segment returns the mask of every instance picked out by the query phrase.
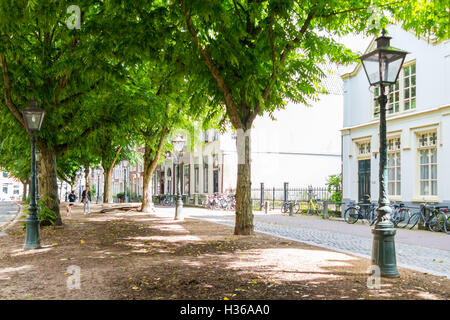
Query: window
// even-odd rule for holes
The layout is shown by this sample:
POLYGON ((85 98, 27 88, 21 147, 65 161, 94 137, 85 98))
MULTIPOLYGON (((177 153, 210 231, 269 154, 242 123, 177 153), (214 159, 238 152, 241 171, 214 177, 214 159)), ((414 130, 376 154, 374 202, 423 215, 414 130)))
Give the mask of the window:
POLYGON ((422 133, 418 135, 418 142, 419 164, 419 187, 421 196, 437 196, 437 147, 436 149, 437 141, 437 137, 436 132, 429 132, 427 133, 422 133))
POLYGON ((219 132, 216 130, 214 130, 213 141, 215 141, 219 140, 219 132))
POLYGON ((8 172, 3 172, 3 177, 8 178, 8 172))
MULTIPOLYGON (((388 114, 393 114, 417 108, 416 107, 416 65, 415 62, 402 68, 396 83, 385 87, 385 93, 388 98, 387 106, 386 106, 388 114)), ((379 118, 379 105, 378 98, 380 94, 380 88, 376 86, 373 95, 373 110, 374 118, 379 118)))
POLYGON ((208 131, 206 130, 204 131, 203 132, 203 138, 204 142, 208 142, 208 131))
POLYGON ((4 194, 8 194, 8 184, 3 184, 3 192, 4 194))
POLYGON ((198 193, 199 191, 199 166, 200 165, 196 164, 194 166, 194 193, 198 193))
POLYGON ((399 80, 397 80, 397 81, 394 85, 390 85, 386 93, 388 97, 388 101, 387 108, 389 113, 399 112, 399 95, 400 89, 399 80))
POLYGON ((370 142, 360 142, 362 143, 357 143, 357 152, 359 157, 362 157, 369 156, 370 158, 371 146, 370 142))
POLYGON ((400 137, 393 138, 388 139, 387 148, 387 152, 388 150, 387 156, 388 192, 390 196, 401 196, 401 168, 400 145, 400 137))
POLYGON ((19 195, 20 191, 19 193, 19 186, 14 186, 13 194, 18 195, 19 195))
POLYGON ((203 160, 203 179, 204 193, 208 193, 208 158, 206 155, 203 160))
POLYGON ((404 110, 414 109, 416 106, 416 71, 415 64, 411 65, 403 68, 404 84, 404 110))

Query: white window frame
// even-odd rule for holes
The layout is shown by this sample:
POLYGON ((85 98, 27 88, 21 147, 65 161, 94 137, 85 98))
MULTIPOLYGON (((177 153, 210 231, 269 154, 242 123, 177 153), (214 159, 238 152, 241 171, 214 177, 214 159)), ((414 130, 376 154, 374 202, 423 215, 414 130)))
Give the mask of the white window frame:
POLYGON ((388 137, 387 142, 387 189, 390 200, 395 201, 401 201, 401 194, 402 190, 401 181, 401 136, 394 136, 392 137, 388 137), (394 190, 395 190, 394 194, 390 194, 389 187, 390 183, 394 183, 394 190), (389 169, 394 169, 394 179, 389 179, 389 169), (394 156, 394 165, 390 167, 389 161, 391 156, 394 156), (398 178, 398 174, 400 174, 400 178, 398 178))
MULTIPOLYGON (((399 86, 398 90, 399 96, 398 102, 399 106, 399 111, 395 112, 395 102, 390 101, 390 97, 389 86, 385 86, 385 93, 388 98, 388 101, 386 107, 387 108, 386 117, 390 117, 405 113, 412 112, 417 109, 417 67, 416 60, 414 59, 403 64, 402 68, 399 74, 397 82, 399 86), (415 64, 415 74, 414 72, 416 82, 414 86, 416 90, 415 91, 415 107, 411 109, 411 104, 409 109, 405 110, 405 69, 410 67, 415 64), (393 111, 388 110, 391 106, 394 107, 393 111)), ((377 106, 377 99, 379 94, 376 94, 376 91, 380 88, 374 88, 371 93, 371 119, 379 119, 379 113, 375 114, 377 106)), ((410 88, 410 95, 412 90, 410 88)))
POLYGON ((438 138, 439 136, 437 130, 430 130, 424 131, 416 132, 416 171, 416 198, 423 201, 436 202, 438 201, 438 196, 439 192, 438 187, 439 181, 438 162, 437 158, 438 154, 438 138), (428 179, 425 179, 429 182, 429 186, 430 194, 421 194, 421 182, 424 181, 421 177, 421 166, 420 151, 427 150, 432 150, 435 149, 436 153, 436 162, 428 162, 427 165, 429 167, 428 172, 428 179), (431 168, 432 164, 436 166, 436 179, 431 178, 431 174, 432 172, 431 168), (431 194, 432 190, 431 183, 436 180, 436 194, 431 194), (428 135, 426 144, 422 145, 421 141, 422 135, 428 135), (435 135, 434 142, 429 138, 435 135))

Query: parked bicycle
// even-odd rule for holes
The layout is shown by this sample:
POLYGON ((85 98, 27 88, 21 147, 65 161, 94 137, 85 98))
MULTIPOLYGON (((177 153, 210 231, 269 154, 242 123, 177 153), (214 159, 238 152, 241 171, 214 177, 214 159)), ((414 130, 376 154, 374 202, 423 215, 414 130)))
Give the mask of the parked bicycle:
POLYGON ((164 206, 174 206, 175 204, 175 196, 173 195, 165 195, 160 198, 162 198, 160 203, 164 206))
POLYGON ((375 203, 369 203, 351 203, 344 213, 344 219, 347 223, 352 224, 356 223, 359 220, 365 219, 369 224, 369 225, 373 225, 376 221, 377 215, 375 210, 377 206, 375 203))
POLYGON ((420 210, 411 215, 407 223, 407 229, 413 229, 422 219, 424 227, 428 227, 429 230, 435 232, 443 231, 449 233, 446 231, 447 227, 447 217, 445 210, 447 211, 448 207, 446 206, 432 206, 427 204, 423 204, 420 208, 420 210), (424 210, 429 210, 429 214, 427 217, 424 210))
POLYGON ((391 205, 392 211, 390 217, 391 222, 394 224, 394 227, 404 228, 406 227, 411 216, 411 213, 410 208, 406 207, 404 203, 395 203, 391 205))
POLYGON ((213 209, 217 210, 221 209, 226 210, 234 210, 236 204, 235 195, 226 195, 215 193, 215 194, 207 196, 207 197, 204 203, 204 207, 208 209, 213 209))

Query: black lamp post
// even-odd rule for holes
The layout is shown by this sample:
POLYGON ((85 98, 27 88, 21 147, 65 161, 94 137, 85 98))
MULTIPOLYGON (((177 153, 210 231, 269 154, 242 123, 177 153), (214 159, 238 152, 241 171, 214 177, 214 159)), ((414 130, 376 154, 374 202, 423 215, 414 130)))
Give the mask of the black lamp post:
POLYGON ((127 194, 127 173, 128 159, 125 158, 123 161, 124 169, 124 203, 127 203, 128 199, 127 194))
POLYGON ((383 28, 382 36, 376 39, 377 44, 377 48, 371 52, 360 57, 370 85, 380 87, 380 96, 377 98, 380 105, 380 127, 379 132, 380 142, 379 151, 380 155, 379 160, 379 198, 377 212, 377 220, 372 232, 374 236, 372 250, 372 263, 380 268, 380 275, 386 277, 398 277, 399 275, 396 264, 395 244, 394 237, 396 232, 392 223, 389 218, 391 210, 387 193, 387 184, 386 177, 387 173, 386 160, 387 156, 386 135, 386 111, 387 97, 385 94, 385 86, 395 84, 404 61, 407 52, 390 46, 390 37, 385 36, 386 32, 383 28))
POLYGON ((36 162, 35 166, 36 178, 36 201, 38 201, 40 200, 39 193, 39 180, 38 176, 39 170, 38 172, 38 167, 37 167, 40 160, 40 157, 41 153, 39 149, 36 149, 36 162))
POLYGON ((40 222, 37 213, 37 204, 36 200, 37 190, 36 156, 36 136, 39 132, 42 124, 45 112, 37 106, 37 102, 34 98, 30 103, 30 107, 22 110, 23 117, 27 131, 30 133, 31 147, 31 167, 30 202, 29 215, 26 222, 26 237, 24 249, 33 249, 40 248, 40 235, 39 224, 40 222))
POLYGON ((182 219, 181 214, 183 206, 183 204, 180 187, 180 165, 181 151, 182 151, 186 141, 181 135, 177 135, 177 137, 172 140, 173 147, 178 159, 177 180, 177 198, 175 214, 174 220, 180 220, 182 219))
POLYGON ((100 193, 100 178, 101 172, 101 168, 100 164, 97 168, 97 204, 99 203, 100 193))

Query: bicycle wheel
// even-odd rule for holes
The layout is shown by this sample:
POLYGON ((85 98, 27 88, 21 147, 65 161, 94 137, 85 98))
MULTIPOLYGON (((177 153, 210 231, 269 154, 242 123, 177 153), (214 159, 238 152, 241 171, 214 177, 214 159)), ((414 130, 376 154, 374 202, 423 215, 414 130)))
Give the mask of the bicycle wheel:
POLYGON ((372 211, 371 209, 368 215, 368 221, 370 226, 372 226, 376 221, 378 217, 378 215, 376 211, 374 210, 376 209, 372 209, 372 211))
POLYGON ((420 219, 420 213, 416 212, 418 213, 414 213, 408 220, 406 228, 411 229, 413 229, 419 221, 420 219))
POLYGON ((297 202, 295 202, 294 207, 293 209, 296 214, 300 213, 300 204, 297 202))
POLYGON ((404 228, 407 226, 409 218, 411 217, 411 213, 409 209, 405 209, 401 208, 397 213, 395 226, 400 228, 404 228))
POLYGON ((448 215, 446 215, 446 220, 444 224, 444 231, 448 234, 450 234, 450 216, 448 215))
POLYGON ((281 212, 283 213, 287 213, 288 211, 287 204, 285 203, 284 202, 281 208, 281 212))
POLYGON ((344 214, 344 219, 347 223, 352 224, 356 223, 357 222, 359 217, 359 213, 357 209, 353 207, 351 207, 347 209, 344 214))
POLYGON ((441 212, 437 212, 431 219, 428 226, 429 226, 429 230, 435 232, 439 232, 442 230, 444 230, 444 226, 446 222, 446 216, 441 212))

